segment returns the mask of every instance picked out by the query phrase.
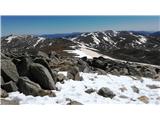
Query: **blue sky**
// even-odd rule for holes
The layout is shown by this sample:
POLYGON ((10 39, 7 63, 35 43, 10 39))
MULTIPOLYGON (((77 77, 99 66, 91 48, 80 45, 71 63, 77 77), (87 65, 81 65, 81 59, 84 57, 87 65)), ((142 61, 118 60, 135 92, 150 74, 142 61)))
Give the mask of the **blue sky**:
POLYGON ((157 31, 160 29, 158 28, 159 22, 158 24, 160 17, 158 16, 2 16, 1 18, 1 22, 2 30, 1 28, 2 34, 2 35, 17 34, 51 34, 60 33, 81 32, 94 31, 113 30, 128 30, 149 31, 157 31))

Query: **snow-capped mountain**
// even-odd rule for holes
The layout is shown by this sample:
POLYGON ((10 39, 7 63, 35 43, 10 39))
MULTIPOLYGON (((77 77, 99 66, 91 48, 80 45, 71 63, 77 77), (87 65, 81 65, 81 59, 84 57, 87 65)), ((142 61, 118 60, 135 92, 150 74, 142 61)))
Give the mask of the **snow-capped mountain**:
POLYGON ((107 55, 112 57, 114 58, 126 60, 131 61, 141 62, 153 64, 160 65, 160 37, 158 34, 159 32, 152 33, 148 32, 132 31, 116 31, 108 30, 106 31, 86 32, 82 33, 59 35, 63 37, 53 38, 47 37, 47 35, 42 37, 43 36, 34 36, 28 35, 20 36, 12 35, 4 37, 2 37, 1 45, 2 49, 2 52, 12 52, 17 51, 22 52, 26 51, 33 52, 41 50, 48 53, 51 50, 58 51, 58 53, 64 52, 64 50, 75 50, 79 49, 83 46, 84 46, 103 55, 107 55), (147 34, 142 34, 142 33, 146 33, 147 34))

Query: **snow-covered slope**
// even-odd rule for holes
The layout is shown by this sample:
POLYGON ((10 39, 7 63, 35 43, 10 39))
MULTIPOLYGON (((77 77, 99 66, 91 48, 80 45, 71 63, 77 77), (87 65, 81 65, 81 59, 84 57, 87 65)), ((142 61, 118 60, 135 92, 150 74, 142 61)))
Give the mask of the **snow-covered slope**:
MULTIPOLYGON (((70 99, 79 102, 83 104, 146 104, 140 100, 141 97, 146 98, 145 102, 149 104, 160 104, 160 88, 158 88, 152 89, 147 86, 151 85, 151 86, 155 85, 160 87, 160 82, 156 81, 154 81, 151 79, 145 78, 137 79, 133 77, 123 76, 116 76, 108 74, 109 75, 100 75, 88 73, 81 73, 83 80, 81 81, 66 80, 65 79, 64 84, 57 82, 56 86, 58 90, 53 92, 57 93, 56 94, 56 97, 47 97, 49 96, 42 97, 24 96, 26 95, 16 92, 10 93, 8 98, 5 99, 19 100, 21 105, 22 104, 66 104, 70 101, 67 100, 70 99), (116 95, 113 99, 103 97, 97 94, 97 91, 102 87, 106 87, 113 91, 116 95), (91 88, 95 90, 95 92, 89 94, 84 91, 91 88), (132 88, 133 86, 137 88, 139 91, 139 93, 134 92, 132 88)), ((66 72, 60 72, 65 75, 66 75, 66 72)))

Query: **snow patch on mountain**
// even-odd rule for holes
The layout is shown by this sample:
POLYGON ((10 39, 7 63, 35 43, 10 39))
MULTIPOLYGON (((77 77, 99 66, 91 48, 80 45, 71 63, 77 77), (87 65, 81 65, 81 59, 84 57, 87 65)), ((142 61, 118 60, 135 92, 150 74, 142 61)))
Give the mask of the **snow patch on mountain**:
POLYGON ((144 36, 140 35, 138 36, 140 37, 139 40, 141 43, 146 43, 147 41, 147 40, 144 36))
POLYGON ((94 41, 97 45, 101 42, 100 41, 97 37, 99 35, 95 34, 92 33, 92 37, 94 41))
POLYGON ((19 36, 12 35, 14 36, 10 36, 4 40, 7 40, 7 43, 9 43, 14 39, 18 37, 19 36))
POLYGON ((36 47, 39 43, 41 40, 42 42, 46 39, 42 37, 38 37, 38 40, 36 42, 33 46, 36 47))

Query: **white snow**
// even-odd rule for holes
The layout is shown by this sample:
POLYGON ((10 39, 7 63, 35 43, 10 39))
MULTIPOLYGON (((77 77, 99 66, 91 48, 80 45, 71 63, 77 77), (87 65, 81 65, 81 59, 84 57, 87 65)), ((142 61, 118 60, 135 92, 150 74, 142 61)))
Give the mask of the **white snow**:
POLYGON ((7 40, 7 43, 10 43, 12 40, 13 39, 17 37, 18 36, 10 36, 4 40, 7 40))
POLYGON ((49 46, 53 45, 51 44, 53 43, 49 43, 49 46))
POLYGON ((145 37, 141 35, 139 35, 140 38, 139 39, 141 43, 146 43, 147 40, 146 37, 145 37))
POLYGON ((95 43, 98 44, 100 43, 100 40, 93 34, 92 33, 92 37, 95 43))
MULTIPOLYGON (((64 84, 58 82, 56 85, 58 91, 53 90, 56 94, 56 97, 51 97, 47 96, 41 97, 26 96, 23 94, 18 93, 20 92, 14 92, 10 93, 8 98, 5 99, 18 99, 20 102, 20 104, 66 104, 68 103, 67 98, 77 101, 83 104, 144 104, 143 102, 138 99, 138 97, 143 96, 145 96, 149 98, 149 103, 147 104, 160 104, 160 100, 157 99, 160 97, 160 88, 156 89, 151 89, 145 86, 148 85, 160 85, 160 82, 151 80, 152 79, 145 78, 141 78, 144 80, 134 80, 130 77, 126 76, 120 76, 120 77, 108 74, 109 75, 100 75, 88 73, 80 73, 84 80, 80 81, 66 80, 65 79, 64 84), (102 87, 107 87, 113 91, 116 95, 113 99, 103 97, 97 94, 97 91, 102 87), (139 93, 137 93, 133 92, 132 88, 130 87, 134 85, 139 89, 139 93), (92 88, 96 91, 90 94, 86 93, 85 90, 89 89, 92 88), (125 87, 126 89, 125 91, 121 91, 120 88, 122 88, 125 87), (126 98, 121 98, 122 95, 128 97, 126 98)), ((66 72, 60 72, 63 73, 66 75, 66 72)))
POLYGON ((81 50, 79 49, 75 49, 77 50, 63 50, 69 53, 74 53, 78 55, 76 56, 81 58, 82 57, 92 58, 92 57, 86 54, 81 50))
POLYGON ((36 47, 39 43, 40 41, 44 41, 46 39, 42 37, 38 37, 38 39, 34 45, 32 46, 36 47))

